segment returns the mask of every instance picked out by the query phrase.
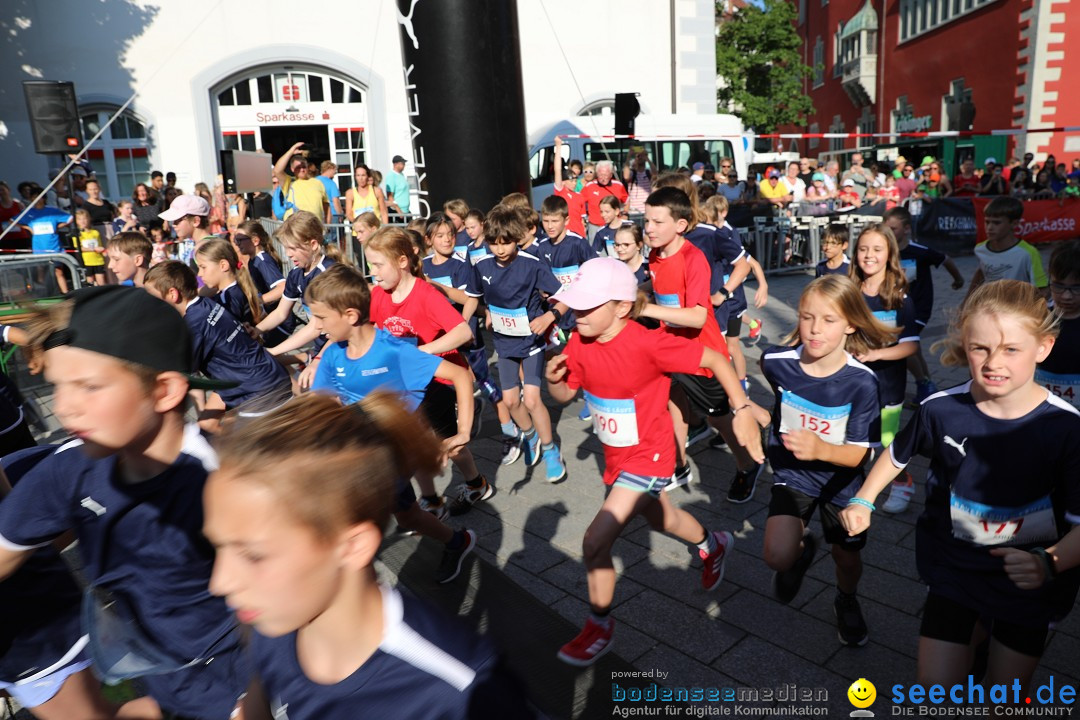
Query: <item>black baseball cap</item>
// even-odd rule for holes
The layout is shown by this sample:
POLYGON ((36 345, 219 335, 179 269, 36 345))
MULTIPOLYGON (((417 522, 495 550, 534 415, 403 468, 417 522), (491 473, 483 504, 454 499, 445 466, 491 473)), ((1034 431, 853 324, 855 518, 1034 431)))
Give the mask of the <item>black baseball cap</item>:
POLYGON ((392 164, 403 163, 407 162, 403 156, 399 155, 395 155, 392 159, 392 164))
POLYGON ((45 340, 44 350, 65 346, 96 352, 162 372, 174 371, 186 376, 192 388, 210 390, 234 388, 238 383, 196 376, 192 363, 192 341, 190 332, 182 316, 165 302, 140 288, 124 286, 108 285, 78 289, 67 296, 74 304, 68 327, 54 332, 45 340))

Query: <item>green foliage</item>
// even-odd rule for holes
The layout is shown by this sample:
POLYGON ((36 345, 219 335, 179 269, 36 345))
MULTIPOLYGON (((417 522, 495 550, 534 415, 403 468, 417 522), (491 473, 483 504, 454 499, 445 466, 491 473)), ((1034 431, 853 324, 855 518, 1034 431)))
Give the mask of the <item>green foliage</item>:
POLYGON ((796 7, 788 0, 762 0, 762 7, 751 4, 735 13, 733 18, 721 24, 716 47, 717 73, 723 84, 717 91, 718 107, 721 112, 731 112, 739 116, 745 125, 759 132, 774 132, 779 125, 804 124, 807 114, 814 111, 810 98, 803 93, 803 81, 813 70, 801 61, 802 43, 794 24, 797 17, 796 7))

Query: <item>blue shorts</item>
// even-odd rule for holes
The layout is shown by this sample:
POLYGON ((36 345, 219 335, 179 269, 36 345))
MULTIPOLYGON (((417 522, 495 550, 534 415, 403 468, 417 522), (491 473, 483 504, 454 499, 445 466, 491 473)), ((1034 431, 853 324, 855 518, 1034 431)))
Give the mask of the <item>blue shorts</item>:
POLYGON ((53 667, 45 668, 40 672, 13 683, 0 680, 0 690, 5 691, 22 706, 29 708, 37 707, 52 699, 59 691, 67 678, 91 666, 91 661, 86 657, 84 649, 88 638, 84 636, 53 667))
POLYGON ((660 477, 643 476, 623 471, 618 474, 612 486, 625 488, 642 493, 646 493, 655 498, 659 498, 665 487, 672 482, 672 476, 660 477))
POLYGON ((538 351, 527 357, 523 358, 505 358, 500 356, 498 360, 498 366, 500 386, 504 393, 518 388, 524 385, 542 386, 541 378, 545 359, 543 351, 538 351))

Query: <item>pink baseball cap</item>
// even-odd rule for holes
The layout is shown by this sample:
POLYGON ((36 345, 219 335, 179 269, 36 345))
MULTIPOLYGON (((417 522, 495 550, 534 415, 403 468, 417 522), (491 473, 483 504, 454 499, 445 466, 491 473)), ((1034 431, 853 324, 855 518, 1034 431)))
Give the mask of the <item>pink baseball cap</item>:
POLYGON ((160 218, 169 222, 173 222, 183 217, 190 215, 208 216, 210 212, 210 207, 206 200, 194 194, 184 194, 176 197, 171 204, 169 209, 159 214, 160 218))
POLYGON ((574 310, 587 310, 598 307, 610 301, 635 301, 637 297, 638 285, 635 275, 624 262, 612 257, 590 259, 581 265, 576 275, 570 284, 551 297, 553 301, 561 302, 574 310))

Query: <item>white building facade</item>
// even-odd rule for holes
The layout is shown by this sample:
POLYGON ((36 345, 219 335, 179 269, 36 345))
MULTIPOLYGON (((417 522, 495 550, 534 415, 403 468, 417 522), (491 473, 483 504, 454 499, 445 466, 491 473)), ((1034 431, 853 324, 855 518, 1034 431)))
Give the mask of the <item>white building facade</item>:
MULTIPOLYGON (((12 185, 25 179, 42 183, 61 159, 35 154, 21 84, 26 79, 74 81, 86 141, 135 93, 129 109, 87 153, 111 200, 129 196, 134 184, 147 181, 151 170, 175 171, 178 186, 188 191, 198 182, 214 183, 220 149, 266 150, 275 156, 301 139, 323 149, 340 165, 342 188, 349 185, 353 162, 388 171, 392 155, 411 157, 408 110, 395 0, 157 0, 7 0, 0 11, 0 61, 0 178, 12 185)), ((639 92, 643 112, 715 114, 714 7, 712 0, 518 0, 526 117, 530 131, 560 118, 609 108, 616 92, 639 92)))

